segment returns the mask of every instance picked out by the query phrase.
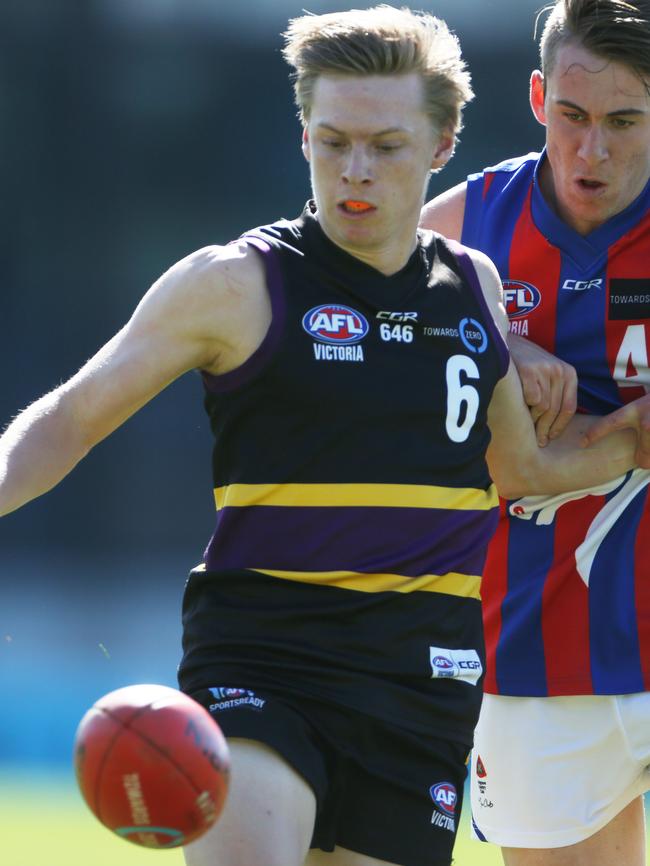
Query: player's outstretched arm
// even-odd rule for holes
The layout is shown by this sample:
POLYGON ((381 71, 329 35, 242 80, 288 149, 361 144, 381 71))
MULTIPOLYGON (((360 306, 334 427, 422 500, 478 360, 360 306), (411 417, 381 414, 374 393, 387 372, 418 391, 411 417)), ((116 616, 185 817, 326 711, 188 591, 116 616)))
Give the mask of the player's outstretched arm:
POLYGON ((638 465, 643 468, 650 469, 650 393, 595 421, 585 433, 581 441, 581 446, 593 448, 597 443, 601 443, 607 437, 608 442, 612 432, 626 430, 636 431, 636 446, 635 458, 638 465))
POLYGON ((524 400, 522 388, 515 366, 511 362, 508 374, 496 387, 489 411, 489 423, 492 434, 492 441, 488 450, 488 461, 490 472, 501 495, 507 498, 517 498, 529 495, 557 494, 592 487, 615 479, 638 465, 635 456, 636 436, 630 429, 614 432, 587 448, 580 446, 585 436, 598 419, 592 416, 575 415, 568 424, 562 436, 553 440, 545 449, 538 445, 534 425, 524 400))
MULTIPOLYGON (((582 448, 580 444, 586 432, 598 419, 588 416, 575 416, 569 423, 563 436, 555 439, 545 448, 539 447, 533 421, 524 398, 521 383, 515 365, 511 363, 506 375, 496 386, 489 409, 488 420, 492 435, 492 441, 488 450, 488 462, 492 476, 501 495, 511 499, 527 495, 556 494, 589 487, 615 479, 637 465, 634 456, 636 437, 633 431, 621 430, 588 448, 582 448)), ((501 285, 496 269, 490 260, 483 254, 471 251, 474 262, 489 305, 504 337, 507 335, 507 317, 501 299, 501 285)))
POLYGON ((93 447, 185 371, 198 367, 219 374, 240 365, 260 343, 271 319, 261 263, 255 253, 234 245, 225 248, 211 247, 200 250, 175 265, 155 283, 140 302, 129 322, 80 369, 73 377, 22 411, 0 437, 0 514, 7 514, 56 485, 93 447))

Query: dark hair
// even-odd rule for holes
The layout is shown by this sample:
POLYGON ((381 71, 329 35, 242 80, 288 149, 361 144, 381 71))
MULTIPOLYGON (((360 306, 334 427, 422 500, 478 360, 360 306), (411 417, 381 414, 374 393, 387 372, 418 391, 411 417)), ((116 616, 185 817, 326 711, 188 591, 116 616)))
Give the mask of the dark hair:
POLYGON ((425 110, 430 117, 437 133, 448 130, 455 134, 461 129, 462 108, 473 96, 470 79, 456 36, 451 33, 445 22, 431 15, 385 5, 381 5, 364 10, 353 9, 348 11, 318 15, 304 15, 291 20, 284 35, 285 45, 282 55, 294 69, 294 93, 303 124, 308 123, 315 84, 320 74, 355 75, 404 75, 415 72, 421 75, 424 87, 425 110))
POLYGON ((556 0, 555 4, 545 7, 539 14, 537 22, 545 12, 550 12, 544 26, 540 41, 540 55, 542 72, 545 77, 551 74, 555 64, 558 50, 562 45, 571 42, 580 44, 589 51, 609 61, 613 61, 626 65, 636 73, 650 91, 650 0, 556 0))

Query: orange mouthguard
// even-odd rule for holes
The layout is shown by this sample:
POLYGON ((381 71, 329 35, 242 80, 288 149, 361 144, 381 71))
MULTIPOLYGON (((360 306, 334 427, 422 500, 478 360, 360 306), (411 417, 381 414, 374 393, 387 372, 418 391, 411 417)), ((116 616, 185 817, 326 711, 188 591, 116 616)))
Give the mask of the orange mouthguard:
POLYGON ((372 208, 372 206, 365 202, 354 200, 346 200, 345 205, 349 210, 354 211, 360 212, 368 210, 372 208))

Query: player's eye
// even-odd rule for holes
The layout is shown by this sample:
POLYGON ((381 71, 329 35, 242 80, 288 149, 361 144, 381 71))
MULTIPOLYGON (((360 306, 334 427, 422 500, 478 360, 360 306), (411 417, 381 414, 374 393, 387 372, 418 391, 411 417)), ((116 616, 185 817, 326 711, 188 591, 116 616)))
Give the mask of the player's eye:
POLYGON ((619 129, 626 129, 631 127, 635 125, 633 121, 623 118, 611 118, 611 124, 614 128, 619 129))

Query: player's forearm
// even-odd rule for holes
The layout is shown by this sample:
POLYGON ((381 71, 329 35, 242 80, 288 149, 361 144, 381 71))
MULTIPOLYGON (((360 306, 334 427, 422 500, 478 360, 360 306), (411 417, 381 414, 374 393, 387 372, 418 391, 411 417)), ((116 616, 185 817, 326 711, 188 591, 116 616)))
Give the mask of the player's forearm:
POLYGON ((18 415, 0 438, 0 515, 6 515, 54 487, 79 461, 89 451, 89 445, 80 432, 79 426, 75 421, 74 414, 61 398, 61 390, 56 390, 41 398, 18 415))
POLYGON ((587 448, 580 447, 580 441, 585 431, 598 420, 594 417, 577 415, 573 418, 562 435, 546 447, 534 450, 524 459, 514 456, 508 468, 504 470, 504 460, 490 460, 492 445, 487 456, 495 483, 501 495, 507 498, 518 498, 524 496, 562 493, 594 486, 613 480, 636 466, 635 456, 636 438, 634 431, 628 430, 617 431, 587 448))

